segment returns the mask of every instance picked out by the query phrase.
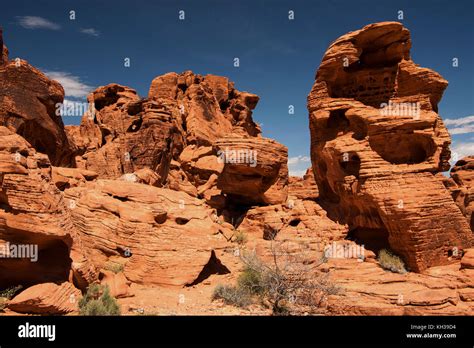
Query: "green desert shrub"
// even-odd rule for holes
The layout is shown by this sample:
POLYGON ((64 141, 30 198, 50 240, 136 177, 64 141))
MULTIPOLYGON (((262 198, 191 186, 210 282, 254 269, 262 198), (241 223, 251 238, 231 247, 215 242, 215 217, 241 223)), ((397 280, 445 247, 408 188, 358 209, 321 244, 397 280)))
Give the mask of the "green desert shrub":
POLYGON ((383 249, 379 251, 378 258, 379 263, 381 267, 392 272, 399 273, 403 274, 407 272, 405 265, 402 259, 388 250, 387 249, 383 249))
POLYGON ((116 274, 122 272, 124 268, 124 265, 119 263, 110 261, 111 262, 107 262, 104 268, 107 270, 111 271, 116 274))
POLYGON ((216 286, 212 295, 212 300, 222 299, 226 304, 235 306, 240 307, 247 307, 252 302, 250 293, 244 289, 238 286, 220 285, 220 284, 216 286))
POLYGON ((239 276, 237 281, 238 287, 246 290, 252 294, 262 294, 264 290, 264 286, 263 282, 264 278, 264 274, 262 274, 262 270, 260 268, 252 267, 247 265, 239 276))
POLYGON ((116 299, 110 295, 110 291, 108 286, 102 286, 97 284, 93 284, 88 288, 87 292, 84 296, 79 302, 80 314, 86 316, 99 316, 116 315, 120 315, 120 308, 116 301, 116 299))
POLYGON ((9 287, 0 291, 0 298, 5 298, 9 300, 13 298, 23 287, 22 285, 17 285, 19 286, 15 286, 9 287))
POLYGON ((237 230, 235 234, 234 233, 233 241, 237 243, 238 244, 242 245, 246 243, 247 241, 247 236, 243 231, 237 230))

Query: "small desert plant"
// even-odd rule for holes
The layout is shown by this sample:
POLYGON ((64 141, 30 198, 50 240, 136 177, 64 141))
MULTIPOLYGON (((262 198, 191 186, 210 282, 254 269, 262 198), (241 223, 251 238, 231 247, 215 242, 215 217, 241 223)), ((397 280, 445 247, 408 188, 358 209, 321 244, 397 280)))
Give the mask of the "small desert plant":
POLYGON ((246 243, 247 241, 247 235, 243 232, 244 231, 236 230, 235 234, 234 232, 233 241, 236 242, 238 244, 242 245, 246 243))
POLYGON ((116 274, 122 272, 124 268, 124 265, 116 262, 108 261, 110 262, 107 262, 104 268, 107 270, 111 271, 116 274))
POLYGON ((315 269, 319 264, 311 264, 312 258, 301 258, 301 254, 287 249, 276 249, 272 241, 271 250, 272 262, 264 262, 253 252, 247 252, 241 256, 244 267, 243 272, 239 275, 236 286, 219 287, 215 290, 213 298, 223 298, 227 303, 232 304, 238 303, 237 299, 243 294, 260 298, 261 302, 271 307, 274 315, 285 315, 298 313, 303 307, 305 311, 314 313, 318 311, 325 296, 338 293, 340 289, 329 280, 327 275, 323 276, 316 274, 315 269))
POLYGON ((250 293, 244 289, 238 286, 220 285, 220 284, 215 287, 212 297, 212 300, 222 299, 226 304, 233 305, 239 307, 246 307, 251 304, 252 301, 250 293))
POLYGON ((249 266, 247 265, 239 276, 237 281, 240 288, 245 289, 252 294, 258 295, 262 294, 264 290, 263 277, 263 273, 261 267, 252 267, 255 265, 249 266))
POLYGON ((87 316, 97 316, 116 315, 120 315, 120 309, 117 303, 115 298, 111 296, 108 286, 103 286, 96 284, 92 284, 88 289, 86 294, 84 296, 79 302, 80 314, 87 316))
POLYGON ((383 249, 379 251, 378 258, 379 263, 381 267, 392 272, 399 273, 403 274, 407 272, 405 265, 402 259, 386 249, 383 249))
POLYGON ((13 286, 0 291, 0 298, 5 298, 9 300, 13 298, 16 294, 19 291, 24 287, 21 285, 17 285, 19 286, 13 286))

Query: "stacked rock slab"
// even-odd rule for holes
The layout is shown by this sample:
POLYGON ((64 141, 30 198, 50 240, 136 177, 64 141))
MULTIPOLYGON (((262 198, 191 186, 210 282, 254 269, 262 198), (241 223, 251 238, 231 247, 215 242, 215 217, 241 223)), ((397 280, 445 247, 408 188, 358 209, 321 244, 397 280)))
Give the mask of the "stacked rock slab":
POLYGON ((449 169, 450 137, 437 111, 437 105, 448 82, 434 71, 417 66, 410 58, 411 41, 409 31, 397 22, 383 22, 370 25, 342 36, 330 45, 324 56, 308 99, 311 137, 311 158, 321 202, 333 219, 350 224, 349 238, 353 238, 373 249, 389 248, 401 255, 411 270, 422 271, 428 267, 447 263, 454 250, 471 247, 473 239, 469 226, 447 190, 435 174, 449 169))

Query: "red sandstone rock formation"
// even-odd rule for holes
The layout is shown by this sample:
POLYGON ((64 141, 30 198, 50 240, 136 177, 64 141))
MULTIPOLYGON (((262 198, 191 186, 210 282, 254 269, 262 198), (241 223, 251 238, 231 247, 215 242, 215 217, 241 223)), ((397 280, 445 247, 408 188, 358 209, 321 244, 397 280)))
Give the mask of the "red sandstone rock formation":
POLYGON ((469 226, 447 191, 434 174, 449 169, 450 137, 437 112, 437 105, 448 83, 440 75, 429 69, 418 67, 410 58, 410 32, 399 23, 385 22, 369 25, 361 29, 342 36, 330 45, 317 72, 316 80, 308 97, 311 137, 311 158, 321 201, 331 217, 350 226, 350 236, 372 249, 390 248, 403 257, 412 270, 421 271, 429 267, 447 263, 454 249, 469 248, 474 241, 469 226))
MULTIPOLYGON (((192 288, 218 275, 236 276, 242 269, 234 250, 255 249, 260 256, 267 257, 274 242, 289 242, 294 253, 304 248, 310 256, 309 263, 318 265, 327 246, 337 242, 354 245, 347 237, 366 243, 366 247, 390 247, 403 256, 413 270, 426 270, 426 274, 395 274, 382 269, 367 249, 363 259, 330 259, 318 267, 316 276, 326 272, 343 291, 325 300, 327 314, 472 314, 474 297, 472 241, 464 215, 471 221, 471 158, 460 160, 451 173, 452 179, 440 178, 440 171, 448 168, 450 138, 435 109, 447 82, 430 70, 417 67, 409 58, 409 32, 397 23, 379 23, 341 37, 327 50, 309 100, 313 168, 302 178, 288 177, 287 147, 260 136, 260 129, 251 118, 259 98, 255 95, 237 91, 227 77, 169 73, 153 79, 147 98, 141 99, 132 88, 113 84, 98 88, 87 98, 96 108, 85 114, 80 126, 66 126, 67 141, 62 124, 51 116, 48 104, 63 97, 62 88, 22 61, 23 78, 33 89, 12 88, 14 100, 0 94, 0 115, 8 115, 8 129, 0 126, 0 242, 32 243, 39 245, 39 261, 33 264, 24 260, 0 259, 0 288, 21 284, 27 288, 6 304, 9 310, 20 313, 53 314, 76 313, 79 294, 95 281, 109 286, 112 295, 123 301, 155 287, 160 297, 165 290, 192 288), (419 102, 420 114, 416 117, 382 115, 378 109, 380 102, 419 102), (248 239, 246 246, 235 245, 236 233, 243 233, 248 239), (42 107, 33 101, 37 93, 44 102, 42 107), (28 122, 31 133, 15 123, 28 122), (451 261, 456 263, 441 267, 425 268, 451 261), (16 109, 24 111, 10 120, 16 109), (120 266, 115 274, 110 265, 120 266), (22 106, 20 96, 27 98, 22 106)), ((5 48, 0 63, 0 84, 13 85, 19 75, 7 61, 5 48)))
MULTIPOLYGON (((64 96, 64 91, 61 85, 57 82, 48 78, 41 72, 23 60, 8 61, 6 47, 3 51, 3 64, 0 64, 0 125, 4 126, 24 137, 37 151, 48 155, 52 164, 58 166, 71 166, 73 162, 73 155, 76 147, 70 143, 66 135, 63 122, 60 115, 56 115, 57 105, 63 102, 64 96)), ((0 32, 0 47, 2 41, 0 32)))
POLYGON ((8 50, 6 46, 4 46, 3 41, 3 33, 1 27, 0 30, 0 48, 2 51, 0 57, 0 65, 6 64, 8 61, 8 50))
POLYGON ((456 162, 450 172, 451 178, 446 185, 451 192, 452 197, 461 209, 462 213, 466 216, 471 229, 474 233, 474 218, 472 213, 474 209, 474 156, 468 156, 456 162))
POLYGON ((4 287, 13 286, 20 284, 24 286, 47 282, 67 281, 73 272, 72 279, 80 287, 94 279, 95 275, 88 262, 80 243, 80 239, 72 223, 67 204, 62 195, 53 182, 51 176, 51 166, 47 156, 36 152, 23 138, 4 127, 0 127, 0 172, 1 176, 0 215, 0 244, 8 243, 18 245, 37 245, 37 260, 21 258, 1 258, 0 263, 0 286, 4 287))
POLYGON ((90 252, 91 261, 99 268, 104 268, 111 257, 118 259, 124 266, 124 274, 131 282, 150 285, 167 285, 184 286, 200 280, 201 272, 225 273, 226 269, 215 256, 215 252, 225 246, 225 240, 222 236, 224 228, 213 221, 213 212, 203 202, 184 193, 130 182, 119 182, 115 180, 99 180, 80 187, 74 187, 63 191, 67 200, 74 203, 71 211, 72 219, 82 238, 84 248, 90 252))
POLYGON ((79 148, 81 155, 75 158, 78 166, 98 173, 99 177, 112 179, 141 170, 151 170, 158 176, 152 180, 154 186, 166 187, 204 198, 212 207, 223 208, 226 204, 226 196, 246 205, 257 204, 282 203, 286 201, 287 171, 287 148, 260 135, 260 129, 253 121, 251 116, 259 98, 255 95, 245 92, 239 92, 227 78, 213 75, 200 76, 188 71, 181 74, 169 73, 154 79, 151 84, 148 98, 141 100, 133 89, 115 84, 99 88, 88 97, 89 102, 95 106, 95 112, 85 113, 80 126, 66 126, 70 137, 79 148), (236 160, 220 155, 227 150, 236 151, 236 160))
POLYGON ((65 282, 59 285, 52 283, 45 283, 32 286, 21 293, 8 303, 8 308, 18 313, 22 313, 46 315, 58 315, 76 312, 77 314, 77 304, 81 297, 81 292, 68 282, 65 282))

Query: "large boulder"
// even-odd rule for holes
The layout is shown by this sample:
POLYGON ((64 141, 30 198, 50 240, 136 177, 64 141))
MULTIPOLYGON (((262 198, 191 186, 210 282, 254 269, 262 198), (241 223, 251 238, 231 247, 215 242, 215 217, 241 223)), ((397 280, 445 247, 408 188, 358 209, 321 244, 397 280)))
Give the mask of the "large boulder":
POLYGON ((68 282, 65 282, 59 285, 52 283, 46 283, 33 286, 25 290, 8 302, 8 308, 13 311, 18 313, 48 315, 61 315, 76 312, 78 311, 78 303, 81 297, 81 292, 68 282))
POLYGON ((329 46, 316 75, 316 80, 308 97, 311 138, 311 159, 321 202, 332 218, 350 225, 350 237, 377 251, 382 248, 389 248, 401 255, 411 270, 420 271, 432 266, 448 263, 455 249, 469 248, 474 240, 468 224, 447 190, 435 174, 449 169, 450 137, 437 111, 437 105, 448 82, 434 71, 417 66, 409 57, 411 43, 409 30, 395 22, 383 22, 370 25, 342 36, 329 46))
POLYGON ((227 233, 224 227, 216 223, 213 217, 214 212, 201 201, 185 193, 126 181, 108 180, 99 180, 95 182, 87 182, 85 186, 69 188, 64 191, 67 200, 74 202, 71 212, 74 224, 81 235, 84 248, 89 251, 91 260, 100 268, 105 268, 110 258, 120 259, 124 267, 124 275, 132 282, 146 285, 183 286, 199 282, 204 275, 228 272, 216 257, 216 252, 225 247, 225 239, 221 236, 227 233))
POLYGON ((285 203, 287 199, 288 187, 288 168, 287 164, 288 152, 286 147, 273 140, 261 137, 241 137, 229 136, 218 140, 213 144, 217 155, 217 160, 224 165, 222 172, 218 177, 217 186, 224 193, 231 197, 236 202, 247 205, 266 204, 264 205, 285 203))

